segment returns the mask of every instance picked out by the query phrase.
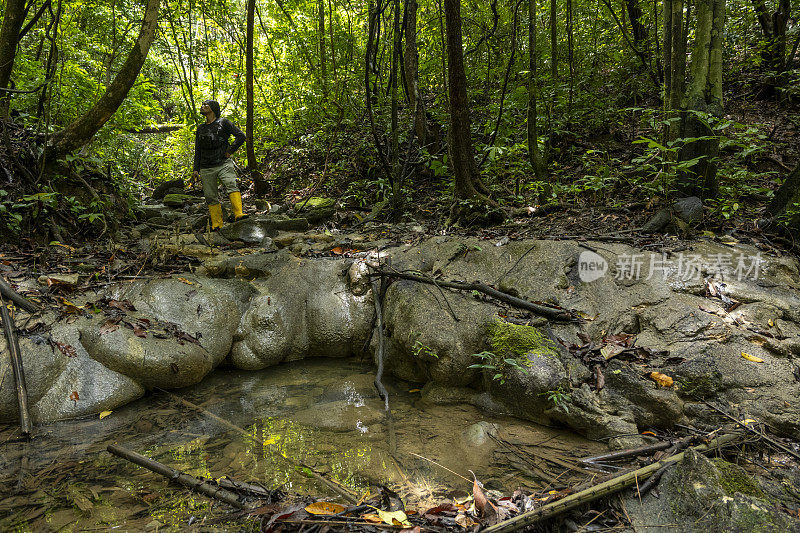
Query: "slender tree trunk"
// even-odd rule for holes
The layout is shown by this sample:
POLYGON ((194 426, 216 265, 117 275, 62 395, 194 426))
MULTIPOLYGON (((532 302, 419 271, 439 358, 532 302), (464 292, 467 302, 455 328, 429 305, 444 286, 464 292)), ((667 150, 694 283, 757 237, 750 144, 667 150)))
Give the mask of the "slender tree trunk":
POLYGON ((558 65, 557 30, 557 0, 550 0, 550 33, 551 55, 551 76, 554 84, 557 84, 558 65))
POLYGON ((698 0, 696 10, 695 39, 691 58, 690 80, 681 107, 680 136, 688 141, 680 148, 679 161, 689 161, 699 158, 698 162, 690 168, 679 173, 677 184, 678 193, 682 196, 697 196, 704 199, 717 196, 717 166, 715 160, 719 153, 719 141, 708 123, 696 112, 703 112, 720 117, 723 111, 722 88, 722 35, 724 30, 725 0, 698 0))
POLYGON ((428 133, 425 106, 419 87, 419 70, 417 40, 417 15, 418 5, 417 0, 406 0, 406 19, 404 65, 405 76, 411 102, 414 107, 414 127, 420 146, 425 146, 428 141, 428 133))
POLYGON ((260 196, 266 194, 266 184, 263 179, 256 159, 254 137, 254 56, 255 0, 247 0, 246 57, 246 147, 248 167, 254 184, 255 194, 260 196))
POLYGON ((57 157, 73 151, 90 142, 92 138, 113 115, 124 100, 137 78, 148 53, 156 31, 157 25, 160 0, 148 0, 145 10, 140 33, 124 64, 112 83, 108 87, 103 95, 87 112, 54 136, 48 155, 57 157))
MULTIPOLYGON (((14 64, 19 37, 19 33, 25 18, 25 0, 7 0, 3 20, 2 28, 0 28, 0 89, 8 88, 14 64)), ((4 117, 7 113, 10 99, 10 94, 0 90, 0 115, 4 117)))
POLYGON ((325 0, 318 0, 318 22, 319 44, 319 55, 320 75, 322 82, 322 86, 323 94, 327 96, 327 53, 325 41, 325 0))
POLYGON ((444 0, 444 5, 447 41, 448 79, 450 102, 450 128, 448 139, 450 143, 454 175, 454 194, 456 199, 470 199, 480 194, 476 188, 477 170, 471 138, 471 124, 467 93, 467 83, 463 60, 462 29, 460 6, 460 0, 444 0))
POLYGON ((537 99, 538 85, 537 68, 538 70, 536 23, 536 0, 528 0, 528 15, 529 31, 528 35, 529 61, 528 90, 527 131, 529 160, 537 180, 544 179, 545 170, 538 144, 538 120, 537 99))
POLYGON ((392 47, 391 72, 390 78, 391 82, 391 141, 390 158, 392 173, 391 177, 392 189, 392 201, 395 217, 400 216, 402 207, 402 196, 401 191, 402 185, 400 168, 399 147, 399 67, 401 43, 400 20, 400 0, 393 0, 392 47))

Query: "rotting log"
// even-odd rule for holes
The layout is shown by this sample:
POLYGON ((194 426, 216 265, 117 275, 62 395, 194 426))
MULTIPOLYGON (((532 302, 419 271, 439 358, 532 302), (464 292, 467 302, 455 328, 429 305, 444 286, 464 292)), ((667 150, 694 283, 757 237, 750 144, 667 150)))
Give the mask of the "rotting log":
POLYGON ((377 270, 372 276, 381 275, 425 283, 437 286, 466 291, 477 291, 498 300, 552 320, 566 322, 578 322, 577 314, 569 310, 546 306, 515 297, 479 282, 470 282, 440 280, 417 274, 410 274, 393 270, 377 270))
MULTIPOLYGON (((628 487, 636 485, 666 465, 674 464, 682 460, 686 452, 680 453, 638 469, 616 477, 612 479, 533 510, 521 514, 515 517, 482 530, 482 533, 507 533, 527 527, 582 505, 620 491, 628 487)), ((739 439, 740 435, 736 433, 729 433, 692 448, 698 452, 707 452, 732 443, 739 439)))
POLYGON ((106 450, 113 454, 161 475, 191 490, 221 501, 238 509, 243 509, 244 505, 236 494, 202 480, 189 475, 118 445, 109 445, 106 450))
POLYGON ((24 371, 18 339, 4 299, 0 295, 0 317, 2 321, 15 382, 20 418, 20 424, 22 433, 27 435, 31 434, 32 426, 28 408, 27 389, 25 379, 24 371))

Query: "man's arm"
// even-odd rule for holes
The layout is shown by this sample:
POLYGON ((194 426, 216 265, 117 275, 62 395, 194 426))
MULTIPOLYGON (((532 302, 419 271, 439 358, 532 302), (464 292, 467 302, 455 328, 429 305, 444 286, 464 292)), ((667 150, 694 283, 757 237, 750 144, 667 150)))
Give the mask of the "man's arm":
POLYGON ((226 128, 228 134, 234 136, 234 142, 230 146, 228 151, 228 155, 232 154, 245 142, 246 138, 245 134, 235 125, 230 121, 228 119, 224 119, 224 124, 226 128))

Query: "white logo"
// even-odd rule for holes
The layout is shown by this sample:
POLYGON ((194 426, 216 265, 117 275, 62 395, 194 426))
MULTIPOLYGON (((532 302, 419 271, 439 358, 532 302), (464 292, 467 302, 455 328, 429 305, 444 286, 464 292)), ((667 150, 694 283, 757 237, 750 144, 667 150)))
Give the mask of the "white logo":
POLYGON ((608 265, 605 259, 601 256, 591 251, 583 251, 580 255, 578 260, 579 276, 580 280, 584 282, 591 282, 603 277, 608 269, 608 265))

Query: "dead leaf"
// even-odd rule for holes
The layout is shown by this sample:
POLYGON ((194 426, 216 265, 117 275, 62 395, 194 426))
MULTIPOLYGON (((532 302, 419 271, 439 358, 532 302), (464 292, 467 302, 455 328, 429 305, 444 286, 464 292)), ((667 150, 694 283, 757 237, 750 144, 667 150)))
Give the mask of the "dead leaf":
POLYGON ((185 278, 179 277, 178 280, 179 281, 185 284, 192 285, 196 284, 195 283, 185 278))
POLYGON ((121 316, 116 317, 108 318, 100 328, 100 335, 115 331, 119 328, 119 322, 121 321, 121 316))
POLYGON ((383 523, 383 521, 379 515, 375 514, 365 514, 361 516, 362 519, 367 521, 368 522, 377 524, 382 523, 383 523))
POLYGON ((674 384, 674 380, 669 376, 665 374, 658 372, 651 372, 649 377, 656 382, 659 386, 666 387, 672 387, 674 384))
POLYGON ((741 356, 745 359, 756 363, 762 363, 765 361, 764 360, 758 357, 752 355, 745 352, 741 352, 741 356))
POLYGON ((109 307, 115 308, 125 312, 132 311, 136 311, 136 309, 129 300, 126 299, 121 301, 112 299, 108 303, 109 307))
POLYGON ((336 503, 321 501, 317 501, 305 507, 305 510, 310 513, 316 515, 332 515, 340 513, 346 510, 346 507, 336 503))
POLYGON ((394 511, 384 511, 380 509, 377 509, 377 513, 384 522, 390 525, 401 525, 405 527, 411 527, 411 523, 409 522, 406 515, 404 511, 400 510, 394 511))
POLYGON ((99 419, 102 419, 110 415, 114 411, 108 410, 104 411, 102 411, 99 415, 99 419))
POLYGON ((133 325, 133 329, 134 333, 137 337, 146 338, 147 338, 147 332, 142 326, 137 323, 137 324, 133 325))
POLYGON ((72 391, 70 395, 69 394, 69 399, 74 401, 78 401, 79 399, 79 395, 77 391, 72 391))
POLYGON ((76 349, 72 346, 68 344, 57 341, 52 342, 62 353, 68 357, 77 357, 77 353, 76 349))

